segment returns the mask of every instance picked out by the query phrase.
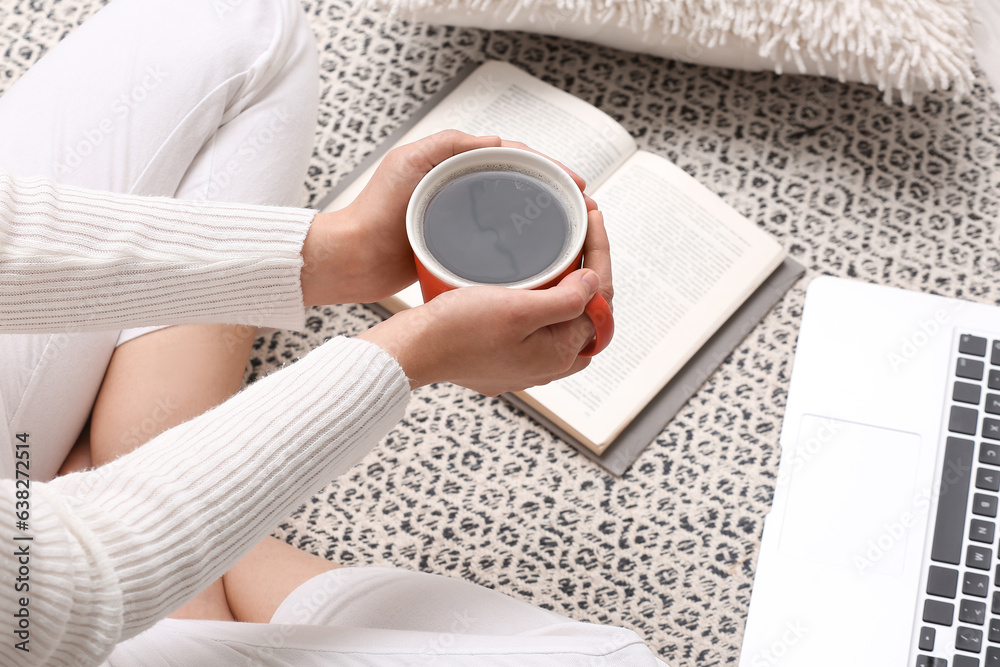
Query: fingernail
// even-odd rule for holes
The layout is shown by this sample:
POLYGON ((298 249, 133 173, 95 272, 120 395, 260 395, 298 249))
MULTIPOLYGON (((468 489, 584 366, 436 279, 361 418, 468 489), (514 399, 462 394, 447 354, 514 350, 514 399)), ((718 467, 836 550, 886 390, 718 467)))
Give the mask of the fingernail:
POLYGON ((588 272, 581 278, 587 287, 590 294, 592 295, 596 293, 599 287, 600 283, 599 279, 596 273, 592 272, 588 272))

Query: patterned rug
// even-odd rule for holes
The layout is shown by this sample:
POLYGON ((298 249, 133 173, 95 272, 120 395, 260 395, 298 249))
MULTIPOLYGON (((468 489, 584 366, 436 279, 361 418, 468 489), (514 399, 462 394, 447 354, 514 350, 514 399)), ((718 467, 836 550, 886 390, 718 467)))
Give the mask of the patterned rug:
MULTIPOLYGON (((945 95, 923 95, 910 107, 884 105, 877 89, 821 79, 703 68, 556 38, 399 23, 343 0, 303 1, 321 47, 322 97, 315 152, 306 185, 314 203, 470 60, 503 59, 600 107, 627 127, 642 147, 671 159, 777 238, 810 271, 723 364, 622 479, 612 477, 506 403, 446 384, 416 391, 407 416, 368 458, 289 517, 277 534, 304 549, 348 565, 389 565, 470 580, 578 619, 632 628, 674 667, 737 664, 764 516, 770 508, 779 456, 778 441, 805 286, 810 277, 825 273, 991 303, 1000 303, 1000 232, 996 223, 1000 206, 1000 114, 981 76, 971 98, 956 105, 945 95)), ((0 92, 102 2, 5 0, 0 7, 0 92)), ((356 334, 379 320, 362 304, 314 310, 307 333, 272 332, 258 339, 246 377, 250 381, 339 333, 356 334)))

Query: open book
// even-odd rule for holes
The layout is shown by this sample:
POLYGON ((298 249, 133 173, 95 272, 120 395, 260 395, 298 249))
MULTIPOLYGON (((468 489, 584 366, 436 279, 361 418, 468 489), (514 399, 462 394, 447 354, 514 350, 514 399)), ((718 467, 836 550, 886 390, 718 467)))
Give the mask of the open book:
MULTIPOLYGON (((622 126, 593 106, 506 63, 492 61, 479 66, 392 145, 404 144, 449 127, 477 135, 497 135, 522 142, 570 167, 586 180, 588 193, 602 209, 611 243, 615 290, 614 309, 616 332, 612 344, 577 375, 516 394, 523 402, 595 453, 601 454, 713 334, 782 262, 785 252, 777 242, 668 160, 641 150, 622 126)), ((334 211, 349 204, 366 184, 375 168, 374 164, 346 185, 325 209, 334 211)), ((422 303, 419 286, 414 285, 380 304, 393 313, 422 303)))

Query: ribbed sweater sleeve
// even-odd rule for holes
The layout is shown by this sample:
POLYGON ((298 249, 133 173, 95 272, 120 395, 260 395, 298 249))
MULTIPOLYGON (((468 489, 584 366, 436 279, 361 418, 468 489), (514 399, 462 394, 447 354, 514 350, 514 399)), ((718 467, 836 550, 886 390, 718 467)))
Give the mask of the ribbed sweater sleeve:
POLYGON ((84 331, 194 322, 244 324, 301 330, 305 319, 300 278, 303 244, 315 211, 307 209, 271 207, 113 194, 56 184, 43 178, 17 178, 0 170, 0 333, 50 333, 54 331, 84 331))
MULTIPOLYGON (((100 663, 118 642, 138 634, 180 606, 233 565, 293 509, 367 453, 401 417, 409 394, 408 380, 395 360, 379 347, 363 341, 337 338, 255 383, 213 410, 167 431, 131 453, 99 469, 30 485, 30 494, 15 480, 0 480, 0 523, 8 533, 0 550, 0 614, 5 637, 0 643, 0 665, 87 665, 100 663), (27 512, 28 530, 17 529, 18 512, 27 512)), ((305 319, 301 286, 302 248, 314 210, 199 202, 110 194, 54 184, 44 179, 18 179, 0 171, 0 333, 83 331, 190 322, 225 322, 300 329, 305 319)))
MULTIPOLYGON (((10 633, 0 644, 0 664, 98 664, 117 643, 149 627, 221 575, 295 507, 348 468, 375 445, 402 416, 409 392, 407 379, 394 359, 380 348, 364 341, 338 338, 324 344, 299 361, 266 376, 215 409, 165 432, 131 453, 99 469, 31 486, 30 531, 33 540, 15 543, 6 538, 0 559, 5 573, 18 573, 17 547, 28 547, 28 591, 15 592, 14 574, 0 585, 0 614, 11 620, 21 607, 19 597, 30 599, 30 654, 18 651, 10 633)), ((9 534, 14 531, 15 482, 0 482, 0 515, 9 534)))

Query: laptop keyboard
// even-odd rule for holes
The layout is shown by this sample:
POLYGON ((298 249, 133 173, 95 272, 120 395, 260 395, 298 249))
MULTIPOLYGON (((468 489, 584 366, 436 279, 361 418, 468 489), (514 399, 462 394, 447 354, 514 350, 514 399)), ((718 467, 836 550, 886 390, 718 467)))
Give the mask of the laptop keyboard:
POLYGON ((1000 667, 1000 552, 997 548, 998 508, 1000 501, 1000 341, 963 333, 959 338, 955 358, 948 426, 931 553, 922 603, 922 615, 916 638, 918 653, 916 667, 1000 667))

